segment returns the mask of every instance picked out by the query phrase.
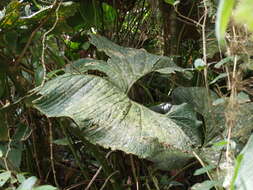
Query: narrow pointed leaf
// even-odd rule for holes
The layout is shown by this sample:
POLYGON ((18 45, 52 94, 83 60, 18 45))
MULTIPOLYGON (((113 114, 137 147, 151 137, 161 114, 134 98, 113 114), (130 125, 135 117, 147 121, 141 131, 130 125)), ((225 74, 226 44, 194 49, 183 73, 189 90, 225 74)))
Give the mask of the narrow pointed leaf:
POLYGON ((234 187, 233 189, 240 190, 249 190, 252 188, 253 184, 253 164, 252 160, 253 148, 253 137, 252 134, 250 138, 249 138, 248 142, 240 154, 241 155, 240 165, 237 167, 239 167, 238 171, 234 175, 238 176, 237 177, 234 184, 233 183, 234 187))
POLYGON ((230 16, 231 18, 233 8, 235 3, 235 0, 220 0, 219 5, 217 12, 216 21, 215 27, 216 37, 219 43, 221 43, 223 46, 225 42, 225 33, 229 22, 230 16))

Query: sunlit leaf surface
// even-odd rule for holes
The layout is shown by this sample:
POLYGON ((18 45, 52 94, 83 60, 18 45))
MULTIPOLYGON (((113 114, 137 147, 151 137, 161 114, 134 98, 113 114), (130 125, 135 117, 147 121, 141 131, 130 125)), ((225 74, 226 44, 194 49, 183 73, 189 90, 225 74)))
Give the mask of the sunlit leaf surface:
POLYGON ((248 190, 252 189, 253 185, 253 164, 252 160, 253 148, 253 136, 251 136, 246 145, 240 154, 242 155, 242 159, 240 162, 238 173, 235 174, 237 177, 235 181, 235 188, 233 189, 240 190, 248 190))
MULTIPOLYGON (((192 151, 194 147, 199 147, 201 143, 201 137, 197 129, 199 125, 193 111, 185 105, 176 108, 166 116, 155 112, 129 99, 126 93, 134 82, 144 75, 156 70, 163 69, 168 73, 181 69, 175 66, 173 62, 168 61, 169 58, 154 55, 150 54, 143 50, 132 49, 119 46, 102 37, 93 35, 91 42, 100 49, 105 51, 111 58, 107 62, 99 61, 94 61, 94 65, 88 61, 84 61, 84 65, 88 63, 88 68, 98 70, 106 74, 108 77, 102 77, 85 74, 78 74, 74 71, 58 77, 46 83, 44 87, 38 92, 42 97, 35 101, 35 107, 45 114, 49 117, 71 117, 84 130, 83 134, 86 139, 95 144, 98 144, 106 148, 110 148, 114 150, 121 150, 155 162, 164 169, 175 168, 180 167, 192 157, 192 151), (188 113, 183 117, 178 111, 188 113)), ((85 70, 87 65, 81 68, 85 70)))
POLYGON ((230 18, 232 14, 233 7, 235 3, 235 1, 233 0, 220 0, 218 9, 216 19, 215 29, 217 40, 222 44, 226 43, 225 42, 225 34, 230 18))

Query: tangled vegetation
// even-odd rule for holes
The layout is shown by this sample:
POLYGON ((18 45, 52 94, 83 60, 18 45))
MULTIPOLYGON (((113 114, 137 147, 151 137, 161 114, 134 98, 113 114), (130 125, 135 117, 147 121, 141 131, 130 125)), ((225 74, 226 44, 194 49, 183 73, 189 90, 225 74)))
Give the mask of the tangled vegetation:
POLYGON ((13 190, 69 190, 73 189, 110 190, 132 189, 139 190, 156 190, 179 189, 206 190, 211 189, 250 190, 253 185, 251 156, 253 151, 253 138, 251 134, 253 127, 253 78, 252 47, 253 13, 251 9, 252 0, 222 0, 218 2, 210 0, 197 1, 153 0, 24 0, 8 0, 0 2, 0 165, 0 189, 13 190))

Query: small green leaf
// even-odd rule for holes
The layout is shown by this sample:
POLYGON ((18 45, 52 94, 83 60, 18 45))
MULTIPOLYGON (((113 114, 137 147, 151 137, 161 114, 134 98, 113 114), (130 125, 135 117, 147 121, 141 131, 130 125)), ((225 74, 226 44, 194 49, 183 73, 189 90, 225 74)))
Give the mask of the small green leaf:
POLYGON ((17 141, 21 141, 26 139, 31 132, 31 129, 26 125, 20 123, 20 124, 17 125, 17 129, 13 137, 12 136, 13 140, 17 141))
POLYGON ((228 56, 230 57, 227 57, 223 59, 222 60, 215 64, 214 68, 218 68, 218 69, 225 64, 229 62, 231 62, 235 59, 234 58, 233 56, 228 56))
POLYGON ((69 143, 67 139, 68 138, 61 138, 63 139, 58 139, 53 141, 54 144, 66 146, 67 145, 69 145, 69 143))
POLYGON ((226 78, 228 76, 227 73, 222 73, 220 74, 213 80, 208 84, 213 84, 217 82, 219 80, 223 78, 226 78))
POLYGON ((104 21, 108 24, 113 24, 117 17, 117 12, 113 7, 108 4, 103 2, 102 5, 103 12, 104 16, 104 21))
POLYGON ((32 189, 35 190, 55 190, 59 189, 50 185, 43 185, 35 188, 32 189))
POLYGON ((0 173, 0 187, 2 187, 11 177, 11 172, 9 171, 5 171, 7 172, 0 173))
POLYGON ((79 49, 80 45, 81 44, 77 42, 73 42, 71 40, 69 45, 71 49, 75 50, 79 49))
POLYGON ((17 179, 19 183, 23 183, 26 179, 25 177, 25 173, 18 173, 16 176, 17 179))
POLYGON ((239 103, 241 104, 252 101, 250 100, 250 96, 247 94, 243 92, 240 92, 237 96, 236 98, 238 102, 239 103))
POLYGON ((195 170, 194 175, 197 176, 195 175, 200 175, 204 174, 213 169, 216 168, 214 165, 208 165, 208 166, 200 168, 200 169, 195 170))
POLYGON ((176 0, 164 0, 165 3, 172 5, 174 5, 175 1, 176 0))
POLYGON ((39 86, 43 80, 44 75, 44 71, 43 66, 38 63, 36 63, 35 74, 35 82, 36 86, 39 86))
POLYGON ((23 182, 18 188, 17 190, 32 190, 36 183, 37 179, 37 178, 33 176, 31 177, 30 177, 23 182))
POLYGON ((223 45, 225 44, 225 33, 230 19, 235 2, 235 0, 220 0, 219 5, 217 12, 215 28, 216 36, 217 39, 220 44, 223 45))
POLYGON ((243 154, 239 154, 236 159, 235 170, 234 168, 234 173, 231 183, 231 190, 233 190, 235 189, 234 185, 235 187, 235 182, 238 176, 239 171, 241 164, 241 162, 243 158, 243 154))
POLYGON ((204 69, 206 66, 205 62, 201 59, 199 58, 200 59, 196 59, 194 62, 194 67, 198 70, 200 71, 204 69))
POLYGON ((209 190, 213 188, 214 187, 219 184, 218 182, 214 181, 207 180, 205 181, 204 182, 195 184, 191 189, 192 190, 209 190))
POLYGON ((225 141, 220 141, 213 144, 213 148, 214 147, 222 148, 227 145, 227 141, 223 140, 225 141))
POLYGON ((88 42, 86 42, 82 44, 82 49, 84 50, 88 50, 90 46, 90 43, 88 42))

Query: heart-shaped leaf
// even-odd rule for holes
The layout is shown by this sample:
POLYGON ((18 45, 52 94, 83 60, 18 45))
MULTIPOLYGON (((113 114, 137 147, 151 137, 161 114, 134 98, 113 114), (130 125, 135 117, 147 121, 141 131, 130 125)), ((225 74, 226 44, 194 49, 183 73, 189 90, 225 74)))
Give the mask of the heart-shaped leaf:
MULTIPOLYGON (((158 166, 167 169, 180 167, 193 157, 192 152, 195 147, 199 147, 201 143, 201 137, 198 131, 196 121, 191 122, 197 118, 189 114, 185 118, 181 116, 177 119, 175 112, 167 115, 163 115, 155 112, 133 101, 127 96, 127 92, 135 82, 146 74, 155 71, 159 71, 163 68, 163 72, 169 73, 182 70, 173 63, 171 59, 164 57, 150 54, 143 50, 121 47, 100 36, 92 35, 91 42, 100 49, 105 51, 110 58, 107 62, 91 60, 83 60, 84 66, 79 62, 83 71, 92 70, 98 70, 106 74, 106 78, 87 74, 81 74, 75 71, 70 69, 68 73, 58 77, 46 83, 44 87, 38 91, 41 97, 34 102, 36 108, 49 117, 70 117, 82 128, 84 137, 91 142, 115 150, 121 150, 158 163, 158 166), (187 124, 179 121, 183 119, 189 121, 192 121, 187 124)), ((180 107, 181 111, 188 107, 180 107)))
POLYGON ((35 101, 35 107, 45 114, 49 117, 71 117, 81 128, 85 126, 84 136, 92 143, 101 145, 106 148, 116 149, 137 155, 142 158, 146 158, 155 161, 166 160, 170 167, 175 167, 180 165, 178 160, 192 157, 191 152, 193 146, 199 146, 192 139, 199 139, 199 134, 194 133, 184 126, 180 126, 166 116, 152 111, 145 107, 131 100, 116 87, 106 80, 95 76, 66 74, 50 81, 40 90, 41 98, 35 101))

